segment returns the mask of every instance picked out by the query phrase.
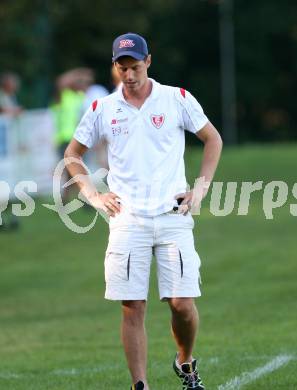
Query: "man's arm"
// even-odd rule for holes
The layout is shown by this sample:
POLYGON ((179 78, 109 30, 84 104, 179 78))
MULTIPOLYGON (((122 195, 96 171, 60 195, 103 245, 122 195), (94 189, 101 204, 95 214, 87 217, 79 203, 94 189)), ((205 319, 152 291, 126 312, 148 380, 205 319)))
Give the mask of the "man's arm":
POLYGON ((82 193, 88 201, 94 208, 103 210, 111 216, 115 216, 115 214, 120 212, 120 206, 118 202, 117 203, 118 196, 111 192, 103 194, 99 193, 94 185, 91 181, 82 158, 84 154, 88 149, 87 147, 79 142, 75 139, 72 139, 67 148, 65 152, 64 157, 65 165, 69 173, 75 180, 82 193))
POLYGON ((204 144, 203 156, 200 171, 198 178, 202 178, 202 183, 198 182, 198 186, 203 184, 203 188, 196 188, 196 185, 193 190, 184 194, 178 194, 175 199, 184 198, 179 209, 179 213, 186 214, 192 205, 193 210, 198 209, 202 199, 207 195, 208 189, 213 178, 220 158, 223 143, 220 135, 212 123, 208 121, 206 125, 195 134, 204 144))
POLYGON ((201 130, 196 133, 196 135, 204 144, 203 157, 201 165, 199 177, 204 177, 205 181, 210 183, 214 176, 220 157, 223 143, 220 135, 216 129, 209 121, 201 130))

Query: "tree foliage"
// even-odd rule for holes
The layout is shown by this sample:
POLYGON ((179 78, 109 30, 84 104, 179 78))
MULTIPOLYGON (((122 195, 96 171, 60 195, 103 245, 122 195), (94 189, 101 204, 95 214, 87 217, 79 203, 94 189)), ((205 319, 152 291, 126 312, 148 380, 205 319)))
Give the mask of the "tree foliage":
MULTIPOLYGON (((26 107, 43 106, 49 102, 56 75, 72 67, 89 66, 96 70, 98 81, 108 87, 110 82, 111 46, 113 39, 119 34, 130 31, 140 33, 147 38, 153 60, 150 75, 163 83, 186 87, 197 97, 216 126, 220 129, 221 119, 219 12, 219 0, 128 0, 124 1, 112 0, 71 0, 22 0, 14 1, 2 0, 0 4, 0 22, 1 26, 0 43, 0 71, 13 70, 20 74, 23 80, 21 99, 26 107)), ((234 21, 236 60, 237 110, 239 140, 243 142, 251 140, 283 140, 296 139, 296 114, 294 94, 297 85, 297 3, 293 0, 269 0, 255 1, 234 0, 234 21)))

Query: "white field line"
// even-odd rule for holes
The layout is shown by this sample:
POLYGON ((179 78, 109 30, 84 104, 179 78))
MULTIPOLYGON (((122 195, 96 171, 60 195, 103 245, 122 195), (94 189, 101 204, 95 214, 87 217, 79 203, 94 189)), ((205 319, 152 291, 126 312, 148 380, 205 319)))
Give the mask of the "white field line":
POLYGON ((8 372, 4 373, 5 372, 1 373, 0 374, 0 379, 17 379, 22 378, 23 375, 21 374, 12 373, 8 372))
POLYGON ((121 367, 117 365, 110 366, 102 365, 98 366, 100 367, 88 368, 81 368, 61 369, 55 370, 49 373, 48 375, 59 376, 77 376, 85 374, 92 374, 97 373, 108 370, 109 369, 116 369, 121 367))
POLYGON ((212 358, 211 358, 208 360, 209 364, 212 364, 210 365, 214 364, 218 364, 220 359, 219 357, 214 357, 212 358))
POLYGON ((32 378, 36 376, 42 375, 49 376, 60 376, 65 377, 74 376, 78 376, 86 374, 94 374, 109 370, 117 369, 120 368, 120 365, 101 365, 97 367, 76 368, 62 369, 58 369, 51 371, 47 372, 31 373, 20 373, 4 372, 0 372, 0 379, 17 379, 32 378))
POLYGON ((219 385, 218 390, 238 390, 243 386, 253 381, 254 381, 262 376, 272 372, 278 369, 286 364, 290 361, 294 359, 294 356, 290 355, 279 355, 265 365, 261 367, 259 367, 252 371, 248 372, 243 372, 240 376, 236 376, 225 384, 219 385))
MULTIPOLYGON (((120 365, 101 364, 97 367, 71 368, 57 369, 47 372, 30 373, 30 372, 17 373, 6 371, 8 372, 0 372, 0 379, 12 380, 16 380, 28 378, 33 378, 40 375, 51 376, 62 376, 60 377, 78 376, 88 374, 94 374, 110 370, 124 368, 120 365)), ((218 387, 218 390, 231 390, 235 389, 238 390, 241 386, 254 380, 265 374, 273 371, 292 360, 296 359, 297 357, 292 355, 280 355, 264 366, 257 369, 251 372, 244 373, 240 376, 233 379, 225 384, 218 387)), ((213 357, 208 359, 201 359, 201 366, 219 364, 221 358, 217 357, 213 357)), ((270 357, 265 355, 260 355, 256 356, 245 356, 240 360, 265 358, 270 357)))

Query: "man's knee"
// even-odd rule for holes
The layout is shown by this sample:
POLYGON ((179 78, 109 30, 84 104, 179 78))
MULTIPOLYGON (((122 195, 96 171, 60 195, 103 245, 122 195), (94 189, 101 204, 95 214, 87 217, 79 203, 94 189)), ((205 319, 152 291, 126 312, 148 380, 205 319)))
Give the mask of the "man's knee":
POLYGON ((169 305, 171 309, 173 317, 174 316, 176 316, 185 320, 190 320, 195 316, 197 315, 197 309, 195 305, 194 300, 191 298, 172 298, 168 300, 169 305))
POLYGON ((138 300, 136 301, 122 301, 122 306, 123 318, 125 321, 129 321, 132 325, 136 325, 143 322, 144 320, 146 305, 146 301, 142 300, 138 300))

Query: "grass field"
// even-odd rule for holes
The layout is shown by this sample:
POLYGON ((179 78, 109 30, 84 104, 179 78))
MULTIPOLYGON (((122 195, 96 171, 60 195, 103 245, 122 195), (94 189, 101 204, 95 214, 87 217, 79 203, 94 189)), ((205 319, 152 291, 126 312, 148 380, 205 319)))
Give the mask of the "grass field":
MULTIPOLYGON (((12 233, 0 233, 0 389, 9 390, 128 389, 130 382, 119 338, 120 305, 103 300, 104 288, 103 259, 109 229, 102 219, 98 220, 95 228, 85 235, 78 235, 66 229, 55 213, 43 207, 39 203, 33 216, 22 219, 22 230, 12 233)), ((198 302, 201 319, 201 327, 195 353, 200 357, 200 371, 208 390, 297 389, 297 260, 297 219, 290 214, 288 203, 295 203, 292 195, 286 205, 274 211, 274 220, 266 220, 262 208, 262 192, 252 197, 250 211, 247 216, 237 216, 236 211, 225 217, 215 217, 209 212, 207 199, 200 216, 196 219, 195 235, 198 251, 202 259, 203 295, 198 302)), ((225 149, 221 164, 216 177, 217 181, 262 181, 285 180, 291 189, 296 179, 296 165, 297 145, 279 145, 275 146, 252 146, 235 149, 225 149)), ((148 375, 152 390, 179 390, 180 386, 171 369, 171 363, 176 350, 169 329, 170 316, 166 304, 158 301, 155 270, 153 266, 147 318, 147 326, 149 341, 149 356, 148 375)), ((186 156, 188 179, 191 184, 198 171, 201 155, 200 150, 190 149, 186 156)), ((93 215, 80 210, 76 218, 86 224, 93 215)))

